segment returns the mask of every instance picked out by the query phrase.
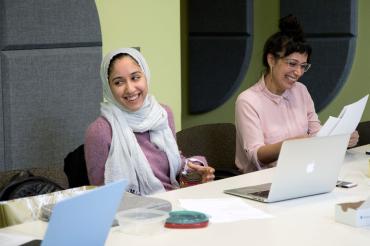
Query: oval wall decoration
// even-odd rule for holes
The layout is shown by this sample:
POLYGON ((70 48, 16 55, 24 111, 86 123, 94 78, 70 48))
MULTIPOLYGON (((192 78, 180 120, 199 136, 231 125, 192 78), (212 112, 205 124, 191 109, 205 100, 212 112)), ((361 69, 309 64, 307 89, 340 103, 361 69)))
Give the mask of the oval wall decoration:
POLYGON ((345 83, 351 69, 354 57, 357 33, 357 0, 333 0, 329 1, 315 0, 308 1, 306 0, 280 0, 281 8, 281 16, 292 14, 298 17, 303 27, 306 34, 307 40, 312 46, 313 51, 311 58, 312 68, 301 78, 301 82, 307 86, 315 103, 316 111, 319 112, 333 100, 345 83))
POLYGON ((250 61, 252 46, 252 31, 253 17, 252 0, 236 0, 231 2, 224 0, 189 0, 188 4, 189 22, 189 109, 191 114, 196 114, 210 111, 221 105, 229 99, 237 89, 241 83, 246 73, 250 61))

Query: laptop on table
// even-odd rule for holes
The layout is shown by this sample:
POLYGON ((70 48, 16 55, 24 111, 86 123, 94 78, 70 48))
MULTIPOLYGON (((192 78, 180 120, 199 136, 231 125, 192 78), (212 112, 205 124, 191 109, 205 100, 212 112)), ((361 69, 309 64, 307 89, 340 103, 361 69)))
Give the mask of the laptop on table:
POLYGON ((316 137, 292 140, 285 141, 282 146, 274 175, 272 179, 272 183, 268 183, 255 186, 250 186, 226 190, 225 193, 255 200, 268 203, 324 193, 330 192, 335 188, 348 144, 350 134, 342 135, 320 137, 316 137))
POLYGON ((104 245, 113 221, 116 212, 126 188, 127 184, 127 180, 122 180, 99 187, 85 193, 60 201, 54 206, 45 235, 43 240, 33 240, 22 245, 32 246, 41 245, 47 246, 50 245, 54 246, 71 245, 104 245))

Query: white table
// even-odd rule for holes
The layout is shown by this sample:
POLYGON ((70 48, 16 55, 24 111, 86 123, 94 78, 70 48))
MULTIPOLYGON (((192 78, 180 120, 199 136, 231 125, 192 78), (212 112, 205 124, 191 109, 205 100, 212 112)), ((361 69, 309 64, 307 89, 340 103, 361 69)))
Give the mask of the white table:
MULTIPOLYGON (((116 228, 111 229, 106 245, 159 245, 163 246, 168 245, 174 246, 187 245, 263 245, 333 245, 337 246, 344 245, 370 245, 370 227, 357 228, 335 222, 334 215, 335 204, 343 202, 351 202, 365 199, 370 196, 370 180, 367 176, 369 155, 365 155, 365 150, 370 151, 370 144, 347 151, 345 162, 341 171, 340 178, 358 183, 357 187, 348 189, 338 188, 330 193, 268 204, 242 199, 245 203, 271 214, 274 218, 264 219, 245 220, 229 223, 214 223, 203 229, 167 229, 162 233, 150 236, 137 236, 124 234, 116 228)), ((169 192, 154 195, 170 201, 175 209, 180 209, 178 199, 191 198, 223 198, 231 196, 223 193, 223 190, 248 185, 253 185, 271 181, 275 168, 252 173, 169 192)), ((19 232, 41 238, 48 224, 40 221, 36 221, 2 229, 0 232, 19 232)))

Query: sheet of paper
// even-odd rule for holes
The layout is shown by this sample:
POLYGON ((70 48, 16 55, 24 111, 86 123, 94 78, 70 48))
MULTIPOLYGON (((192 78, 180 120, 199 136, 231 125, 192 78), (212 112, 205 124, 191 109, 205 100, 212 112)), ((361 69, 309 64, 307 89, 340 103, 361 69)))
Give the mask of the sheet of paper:
POLYGON ((329 117, 328 121, 324 125, 320 131, 318 132, 317 136, 324 136, 344 134, 350 134, 355 131, 356 128, 361 119, 364 110, 368 99, 369 94, 357 101, 351 104, 345 106, 342 110, 338 117, 338 118, 333 117, 329 117))
POLYGON ((215 223, 229 222, 241 220, 254 219, 262 219, 269 218, 273 217, 273 216, 253 207, 249 205, 239 198, 224 198, 220 199, 179 199, 181 205, 184 209, 189 210, 201 212, 207 214, 210 218, 210 222, 215 223))
POLYGON ((325 136, 329 136, 338 123, 339 122, 339 118, 334 117, 330 116, 328 119, 317 134, 316 136, 321 137, 325 136))
POLYGON ((352 104, 345 106, 343 110, 344 110, 343 114, 340 114, 340 120, 337 125, 333 130, 331 134, 333 135, 344 134, 351 134, 356 128, 361 119, 364 110, 368 99, 368 95, 358 101, 352 104))
POLYGON ((32 240, 36 238, 29 236, 21 234, 16 233, 0 232, 0 245, 5 246, 14 246, 23 244, 32 240))

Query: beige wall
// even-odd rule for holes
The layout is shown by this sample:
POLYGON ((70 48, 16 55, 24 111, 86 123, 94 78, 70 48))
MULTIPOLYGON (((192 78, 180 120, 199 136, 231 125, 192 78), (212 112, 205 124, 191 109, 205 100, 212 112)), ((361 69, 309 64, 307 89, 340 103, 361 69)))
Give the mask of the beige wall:
POLYGON ((140 47, 141 51, 147 60, 151 71, 150 93, 154 95, 158 101, 170 106, 174 113, 176 127, 179 131, 181 127, 181 89, 180 44, 180 0, 96 0, 101 26, 104 54, 113 49, 121 47, 140 47))

